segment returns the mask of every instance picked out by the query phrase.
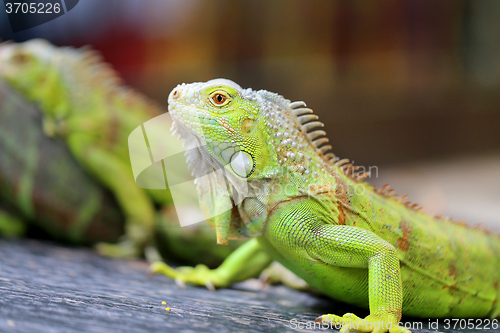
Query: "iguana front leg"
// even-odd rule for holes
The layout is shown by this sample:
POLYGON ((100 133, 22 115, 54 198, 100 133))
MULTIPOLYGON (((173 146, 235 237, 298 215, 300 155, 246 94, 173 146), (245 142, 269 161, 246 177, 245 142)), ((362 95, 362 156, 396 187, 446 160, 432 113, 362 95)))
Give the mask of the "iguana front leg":
POLYGON ((181 267, 175 269, 162 262, 156 262, 151 265, 151 272, 156 273, 163 274, 179 281, 199 285, 204 285, 211 289, 214 287, 226 287, 234 283, 258 276, 273 260, 262 248, 256 239, 252 239, 242 245, 229 255, 219 267, 215 269, 210 269, 205 266, 200 264, 195 267, 181 267))
POLYGON ((326 315, 319 317, 317 321, 343 323, 342 332, 348 332, 352 329, 368 332, 405 332, 406 330, 397 325, 401 318, 402 304, 402 287, 399 260, 396 255, 396 251, 393 246, 373 233, 364 229, 349 226, 329 225, 324 225, 317 231, 318 243, 314 248, 317 257, 329 264, 344 267, 368 268, 368 290, 370 315, 363 320, 352 314, 347 314, 340 318, 334 315, 326 315))
MULTIPOLYGON (((397 257, 395 248, 390 244, 370 231, 352 226, 330 224, 326 223, 326 210, 317 201, 310 199, 293 204, 288 203, 286 207, 280 207, 272 217, 265 237, 274 248, 270 252, 277 252, 278 258, 282 257, 282 263, 296 273, 303 271, 307 272, 310 265, 318 265, 316 271, 321 270, 327 280, 326 284, 331 283, 328 289, 342 288, 348 281, 340 279, 335 279, 334 273, 340 268, 367 268, 368 279, 360 277, 359 271, 347 270, 347 278, 358 281, 357 288, 354 292, 359 294, 362 284, 368 282, 368 294, 370 314, 363 320, 352 314, 347 314, 342 317, 328 314, 319 317, 317 321, 342 323, 342 332, 348 332, 352 329, 367 332, 409 332, 397 325, 401 317, 403 295, 399 261, 397 257), (330 269, 333 265, 337 270, 330 269)), ((314 275, 307 273, 301 276, 308 282, 307 276, 313 278, 311 283, 314 287, 314 275)))
POLYGON ((98 251, 102 254, 115 257, 136 257, 140 255, 147 244, 152 240, 155 223, 154 209, 151 202, 144 191, 136 185, 131 176, 131 172, 130 167, 114 155, 108 152, 104 149, 93 145, 91 140, 84 134, 74 134, 68 137, 68 144, 75 157, 107 187, 112 191, 125 214, 125 237, 119 244, 112 244, 102 243, 98 245, 98 251))

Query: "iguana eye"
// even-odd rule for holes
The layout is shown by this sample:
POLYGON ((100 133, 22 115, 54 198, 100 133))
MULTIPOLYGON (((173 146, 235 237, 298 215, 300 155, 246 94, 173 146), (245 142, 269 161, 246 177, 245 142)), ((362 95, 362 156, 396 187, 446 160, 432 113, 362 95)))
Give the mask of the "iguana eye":
POLYGON ((215 106, 223 106, 229 103, 229 97, 225 94, 221 92, 216 92, 210 96, 211 100, 215 106))
POLYGON ((22 65, 23 65, 29 62, 30 58, 28 55, 21 53, 17 53, 13 55, 12 55, 11 59, 13 59, 11 60, 17 64, 22 65))
POLYGON ((227 98, 223 95, 219 93, 216 93, 212 98, 213 102, 219 105, 223 104, 226 100, 227 98))

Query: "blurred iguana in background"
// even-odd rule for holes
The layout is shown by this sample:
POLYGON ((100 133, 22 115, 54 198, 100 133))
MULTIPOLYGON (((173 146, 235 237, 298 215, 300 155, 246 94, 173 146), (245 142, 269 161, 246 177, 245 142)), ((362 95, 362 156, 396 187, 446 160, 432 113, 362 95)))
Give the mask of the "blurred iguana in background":
POLYGON ((0 234, 23 234, 28 220, 52 238, 78 244, 101 242, 97 248, 102 254, 120 257, 134 257, 140 255, 146 246, 152 244, 155 236, 161 253, 185 262, 199 261, 201 256, 211 265, 216 264, 231 252, 231 248, 211 246, 214 233, 203 224, 181 229, 168 210, 172 200, 168 190, 146 190, 135 184, 131 168, 127 140, 129 134, 143 123, 165 112, 163 108, 131 89, 123 86, 119 77, 100 57, 94 50, 57 47, 43 40, 32 40, 21 44, 0 43, 0 234), (118 244, 109 244, 118 240, 118 244))

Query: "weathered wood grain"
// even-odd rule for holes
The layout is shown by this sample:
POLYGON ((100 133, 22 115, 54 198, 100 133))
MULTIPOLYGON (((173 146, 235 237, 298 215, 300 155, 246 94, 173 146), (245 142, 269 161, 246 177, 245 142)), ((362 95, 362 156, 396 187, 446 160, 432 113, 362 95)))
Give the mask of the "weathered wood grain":
MULTIPOLYGON (((192 286, 182 289, 178 288, 174 281, 162 276, 148 276, 148 264, 143 261, 116 260, 100 257, 88 249, 67 247, 31 240, 0 240, 0 331, 5 332, 223 332, 311 332, 306 329, 291 329, 289 320, 310 321, 320 314, 329 312, 342 313, 348 311, 360 311, 328 299, 289 289, 283 286, 262 288, 261 284, 255 280, 235 285, 232 289, 221 289, 214 292, 192 286)), ((425 329, 428 320, 423 320, 425 329)))

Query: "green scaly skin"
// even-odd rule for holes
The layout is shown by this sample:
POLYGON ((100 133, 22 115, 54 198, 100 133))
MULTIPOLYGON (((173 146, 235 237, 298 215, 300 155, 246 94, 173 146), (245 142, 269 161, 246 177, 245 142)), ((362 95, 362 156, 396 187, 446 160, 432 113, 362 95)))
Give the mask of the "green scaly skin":
POLYGON ((50 136, 62 138, 67 144, 73 155, 84 168, 112 191, 127 219, 125 225, 126 235, 119 244, 100 244, 98 248, 102 254, 121 257, 134 257, 140 255, 145 246, 151 242, 155 225, 154 201, 164 205, 172 203, 169 191, 163 190, 144 190, 136 185, 132 176, 127 140, 130 133, 144 122, 163 113, 164 110, 145 98, 122 86, 119 77, 100 58, 95 52, 66 47, 58 48, 43 40, 32 40, 21 44, 5 43, 0 45, 0 76, 19 91, 29 100, 39 104, 43 114, 43 124, 45 133, 50 136))
POLYGON ((123 233, 123 214, 109 191, 79 165, 65 144, 63 140, 47 137, 43 131, 40 108, 34 103, 27 100, 16 90, 0 78, 0 209, 16 218, 12 219, 6 214, 0 214, 0 235, 11 235, 14 230, 20 232, 15 236, 23 236, 28 231, 27 226, 35 227, 35 234, 47 236, 54 240, 81 245, 95 244, 97 242, 116 242, 123 233))
MULTIPOLYGON (((203 83, 183 84, 176 87, 169 95, 169 109, 177 131, 185 141, 196 140, 206 146, 198 149, 205 162, 194 165, 195 171, 207 167, 225 165, 225 177, 235 194, 244 192, 236 180, 245 180, 249 190, 244 199, 230 211, 208 221, 215 226, 218 243, 225 244, 227 239, 255 237, 237 250, 216 270, 208 270, 202 266, 175 270, 162 263, 153 263, 152 270, 189 283, 225 287, 250 275, 257 273, 275 259, 316 289, 335 299, 370 309, 370 315, 362 320, 352 314, 320 316, 319 321, 341 323, 343 333, 355 328, 367 332, 409 332, 397 324, 403 315, 432 318, 439 317, 496 317, 500 315, 498 283, 500 279, 500 238, 496 235, 447 220, 433 217, 363 182, 363 176, 351 177, 334 155, 325 153, 332 147, 323 145, 329 140, 321 138, 326 132, 313 130, 323 126, 303 102, 291 102, 276 94, 261 90, 243 89, 232 81, 219 79, 203 83)), ((215 179, 199 183, 200 201, 209 215, 211 205, 223 204, 231 194, 216 197, 212 204, 208 200, 220 181, 215 179)))

